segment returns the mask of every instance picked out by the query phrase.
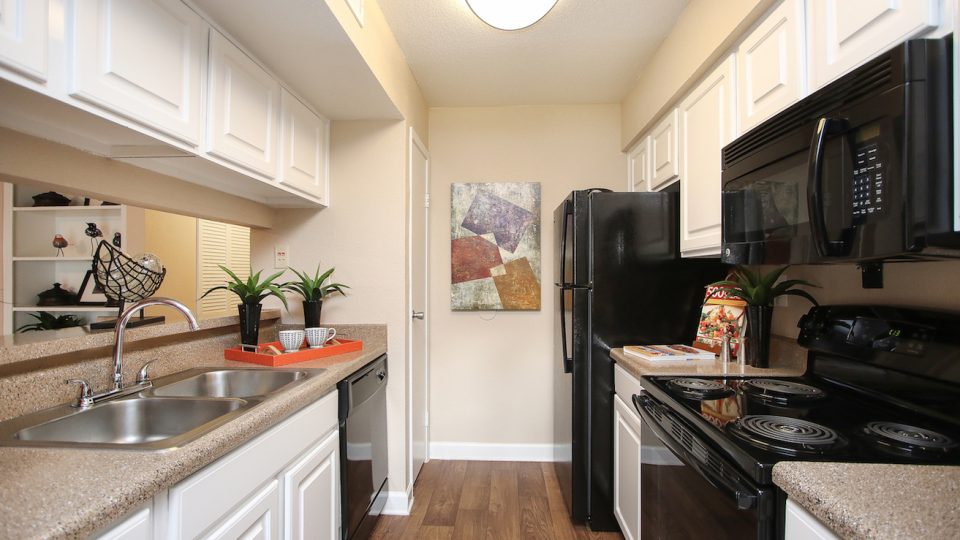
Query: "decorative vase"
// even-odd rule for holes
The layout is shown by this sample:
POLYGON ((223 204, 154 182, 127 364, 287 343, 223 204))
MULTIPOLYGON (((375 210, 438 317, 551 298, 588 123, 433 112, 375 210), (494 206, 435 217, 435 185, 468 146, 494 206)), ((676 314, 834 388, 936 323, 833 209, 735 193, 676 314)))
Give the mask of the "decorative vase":
POLYGON ((320 316, 322 305, 322 300, 303 300, 304 328, 314 328, 320 326, 320 316))
POLYGON ((752 367, 765 368, 769 367, 769 352, 773 306, 746 305, 747 328, 746 332, 749 339, 749 345, 746 349, 746 363, 752 367))
POLYGON ((258 345, 259 339, 259 327, 262 304, 239 304, 238 306, 241 341, 242 349, 252 348, 254 351, 258 345))

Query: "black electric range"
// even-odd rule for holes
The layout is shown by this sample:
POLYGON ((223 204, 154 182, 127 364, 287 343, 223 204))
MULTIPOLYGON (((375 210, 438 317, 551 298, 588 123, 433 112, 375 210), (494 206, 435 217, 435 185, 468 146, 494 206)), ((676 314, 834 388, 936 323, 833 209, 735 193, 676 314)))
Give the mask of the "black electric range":
MULTIPOLYGON (((815 306, 801 321, 798 342, 809 350, 807 374, 798 378, 700 377, 643 377, 644 394, 634 396, 634 405, 669 456, 644 465, 643 473, 660 474, 659 484, 682 482, 701 493, 700 502, 673 517, 697 512, 726 517, 724 522, 744 524, 740 537, 772 538, 778 536, 777 505, 783 502, 772 482, 772 468, 778 461, 816 461, 960 465, 960 315, 875 306, 815 306)), ((654 535, 668 538, 670 525, 664 525, 654 535)), ((671 504, 666 499, 653 504, 671 504)))

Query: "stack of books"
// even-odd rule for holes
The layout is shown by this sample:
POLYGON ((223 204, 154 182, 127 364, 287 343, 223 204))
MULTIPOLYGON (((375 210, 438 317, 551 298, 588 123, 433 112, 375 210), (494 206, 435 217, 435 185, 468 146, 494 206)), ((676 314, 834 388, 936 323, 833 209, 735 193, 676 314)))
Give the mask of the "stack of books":
POLYGON ((678 362, 705 361, 710 361, 715 360, 715 355, 713 352, 697 349, 686 345, 678 344, 673 345, 629 345, 622 347, 625 354, 655 363, 678 362))

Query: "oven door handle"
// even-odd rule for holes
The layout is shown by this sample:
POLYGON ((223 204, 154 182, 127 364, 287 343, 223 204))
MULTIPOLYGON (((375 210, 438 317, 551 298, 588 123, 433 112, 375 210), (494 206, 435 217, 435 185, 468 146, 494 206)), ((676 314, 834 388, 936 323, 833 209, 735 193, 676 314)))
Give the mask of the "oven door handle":
POLYGON ((708 467, 690 451, 677 442, 661 424, 652 411, 656 410, 659 415, 666 418, 671 422, 676 422, 668 410, 646 394, 633 395, 634 405, 642 419, 660 440, 664 444, 685 464, 693 468, 703 476, 705 480, 717 489, 724 492, 734 500, 739 510, 749 510, 758 506, 759 496, 757 489, 720 474, 708 467))

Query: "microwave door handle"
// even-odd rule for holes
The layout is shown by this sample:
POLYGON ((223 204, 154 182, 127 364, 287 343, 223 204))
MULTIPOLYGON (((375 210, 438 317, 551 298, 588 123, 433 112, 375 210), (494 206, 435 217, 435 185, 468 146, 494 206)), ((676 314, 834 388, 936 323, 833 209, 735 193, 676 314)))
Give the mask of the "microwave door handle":
POLYGON ((843 132, 847 126, 845 120, 822 117, 818 120, 810 146, 810 156, 808 162, 808 182, 807 186, 808 206, 808 214, 814 242, 819 257, 842 256, 848 254, 850 250, 856 226, 849 227, 844 230, 839 241, 832 241, 828 239, 826 227, 824 199, 822 189, 823 162, 827 135, 843 132))
POLYGON ((634 408, 640 413, 641 418, 660 440, 680 461, 696 470, 710 485, 725 493, 733 499, 740 510, 750 510, 759 504, 759 498, 758 490, 748 485, 743 485, 732 479, 723 477, 704 465, 690 452, 677 442, 673 438, 665 428, 659 424, 649 409, 659 409, 660 415, 668 415, 673 414, 645 393, 638 395, 633 395, 634 408))

